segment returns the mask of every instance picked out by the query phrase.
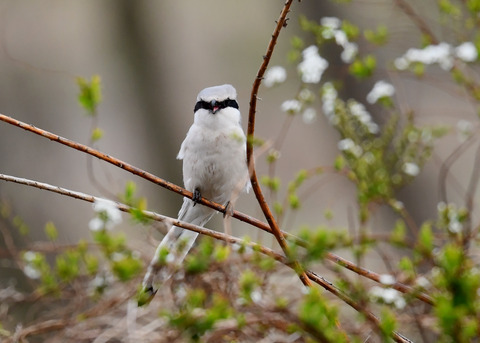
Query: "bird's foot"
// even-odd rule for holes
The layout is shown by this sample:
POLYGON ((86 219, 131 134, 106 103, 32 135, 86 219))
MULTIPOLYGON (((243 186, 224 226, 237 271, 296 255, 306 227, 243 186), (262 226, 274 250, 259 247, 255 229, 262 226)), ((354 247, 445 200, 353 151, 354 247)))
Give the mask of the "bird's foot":
POLYGON ((199 202, 202 196, 201 197, 201 193, 199 189, 197 188, 196 187, 193 193, 192 202, 193 200, 194 204, 193 206, 194 206, 199 202))
POLYGON ((225 205, 225 209, 223 213, 223 215, 224 219, 227 215, 231 217, 231 215, 232 217, 234 212, 233 205, 229 200, 225 205))

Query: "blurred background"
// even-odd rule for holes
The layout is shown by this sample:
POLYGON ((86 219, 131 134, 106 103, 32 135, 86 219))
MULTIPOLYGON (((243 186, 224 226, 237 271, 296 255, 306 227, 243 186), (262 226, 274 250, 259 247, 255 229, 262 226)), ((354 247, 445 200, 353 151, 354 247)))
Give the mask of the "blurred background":
MULTIPOLYGON (((74 79, 98 74, 102 80, 103 99, 98 112, 98 125, 106 133, 96 146, 102 151, 177 184, 182 184, 181 163, 175 157, 193 119, 193 109, 197 93, 207 86, 230 83, 236 87, 245 130, 250 90, 284 1, 152 0, 65 1, 51 0, 34 1, 0 0, 0 112, 78 142, 89 143, 91 120, 77 103, 78 87, 74 79)), ((390 71, 391 61, 412 46, 420 46, 418 31, 393 3, 386 1, 360 1, 351 6, 338 6, 326 1, 295 1, 288 27, 283 30, 270 65, 287 65, 288 77, 286 84, 270 89, 261 87, 257 109, 256 135, 274 143, 287 116, 280 109, 281 102, 293 97, 300 84, 295 67, 288 64, 286 57, 292 36, 301 34, 297 17, 302 14, 313 20, 326 16, 346 18, 363 28, 374 28, 381 23, 389 27, 393 44, 374 52, 378 58, 378 70, 371 81, 360 82, 346 75, 347 66, 339 59, 332 61, 328 72, 330 77, 342 76, 346 86, 342 98, 353 97, 362 102, 376 80, 385 79, 396 87, 396 101, 401 112, 413 111, 418 125, 442 124, 453 126, 461 119, 476 120, 476 109, 441 71, 430 73, 430 79, 420 81, 409 75, 401 75, 390 71)), ((4 123, 0 123, 0 173, 23 177, 99 196, 103 193, 88 179, 86 155, 4 123)), ((0 197, 10 204, 13 212, 22 217, 30 229, 32 239, 45 239, 43 228, 46 222, 53 221, 58 228, 61 242, 75 242, 89 236, 88 223, 94 215, 90 204, 20 185, 0 181, 0 197)), ((317 119, 308 125, 299 117, 295 118, 283 145, 276 170, 285 187, 298 170, 331 165, 338 153, 337 144, 339 136, 322 115, 319 106, 317 119)), ((303 225, 327 224, 335 227, 356 227, 355 187, 341 176, 326 175, 321 186, 290 222, 292 231, 303 225), (326 220, 323 214, 328 208, 334 212, 334 220, 326 220)), ((438 198, 438 172, 443 160, 460 144, 454 133, 440 141, 434 157, 411 186, 401 191, 399 197, 418 223, 434 215, 438 198)), ((95 159, 93 166, 97 180, 115 194, 123 193, 126 181, 133 180, 137 184, 138 196, 148 197, 148 208, 174 218, 182 201, 180 196, 95 159)), ((449 195, 452 200, 462 195, 471 169, 473 152, 468 149, 452 170, 456 181, 449 195)), ((437 23, 438 17, 434 0, 414 5, 442 40, 452 39, 437 23)), ((154 247, 145 243, 145 229, 125 220, 120 229, 127 230, 137 248, 153 253, 154 247)), ((241 197, 235 209, 263 219, 253 195, 241 197)), ((388 231, 395 216, 388 210, 380 209, 371 227, 388 231)), ((255 236, 256 232, 233 220, 234 234, 255 236)), ((368 107, 380 125, 387 120, 376 107, 368 107)), ((261 155, 257 160, 257 169, 260 176, 269 170, 261 155)), ((221 218, 216 218, 208 227, 221 229, 221 218)), ((361 53, 372 50, 372 46, 360 47, 361 53)))

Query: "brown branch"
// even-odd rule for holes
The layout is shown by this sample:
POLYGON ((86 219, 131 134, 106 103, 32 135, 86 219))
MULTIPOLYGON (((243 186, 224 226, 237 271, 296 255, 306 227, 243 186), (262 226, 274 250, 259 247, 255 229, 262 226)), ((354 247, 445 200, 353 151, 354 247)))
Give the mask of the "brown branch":
POLYGON ((421 16, 417 14, 408 2, 404 0, 394 0, 395 5, 401 9, 410 19, 420 31, 424 35, 434 44, 438 44, 439 42, 432 30, 429 27, 421 16))
MULTIPOLYGON (((92 156, 116 166, 122 169, 158 185, 183 196, 192 199, 193 194, 187 190, 177 185, 167 181, 150 173, 112 156, 106 154, 98 150, 82 144, 68 139, 34 126, 5 115, 0 114, 0 120, 7 123, 18 127, 54 141, 92 156)), ((270 232, 270 227, 266 224, 248 215, 234 210, 231 216, 242 221, 257 227, 265 231, 270 232)), ((225 213, 226 206, 201 198, 198 202, 219 212, 225 213)), ((71 196, 75 198, 75 194, 63 194, 71 196)), ((34 186, 34 180, 29 185, 34 186)), ((18 182, 14 180, 6 180, 9 181, 18 182)))
MULTIPOLYGON (((0 174, 0 180, 21 184, 34 187, 88 202, 94 202, 96 197, 91 195, 36 181, 2 174, 0 174)), ((169 222, 175 225, 218 239, 224 240, 224 234, 204 228, 189 224, 185 226, 185 223, 173 218, 165 216, 149 211, 144 211, 143 214, 147 217, 153 220, 163 222, 169 222)), ((351 271, 377 282, 380 282, 380 275, 365 268, 360 267, 349 261, 333 253, 327 252, 325 258, 351 271)), ((403 293, 412 294, 420 300, 428 304, 433 305, 433 300, 427 294, 416 292, 408 286, 398 282, 390 286, 403 293)), ((303 247, 307 246, 306 242, 295 236, 286 232, 282 232, 282 234, 292 240, 296 244, 303 247)), ((132 208, 122 203, 116 202, 117 208, 124 212, 130 213, 132 208)), ((263 223, 262 227, 265 231, 271 233, 270 227, 263 223)), ((242 239, 234 238, 238 240, 229 243, 243 243, 242 239)))
POLYGON ((48 320, 29 326, 18 331, 11 338, 7 338, 4 342, 5 343, 23 342, 27 336, 36 335, 65 329, 71 325, 76 323, 80 320, 84 320, 88 318, 98 317, 114 307, 129 300, 134 294, 134 292, 129 292, 120 297, 111 298, 101 302, 92 308, 73 318, 56 319, 48 320))
MULTIPOLYGON (((287 19, 286 17, 289 12, 293 0, 287 0, 284 5, 269 43, 261 65, 258 71, 252 87, 249 112, 247 136, 247 163, 249 167, 251 184, 258 202, 270 227, 273 234, 287 257, 290 257, 289 249, 284 235, 281 231, 267 203, 259 184, 255 169, 255 165, 253 157, 253 144, 252 139, 254 136, 256 108, 258 90, 274 50, 278 38, 280 33, 281 29, 287 25, 287 19)), ((293 261, 294 269, 299 276, 303 284, 311 287, 311 283, 298 261, 293 261)))
MULTIPOLYGON (((253 242, 247 242, 242 239, 185 222, 150 211, 143 211, 144 216, 156 221, 167 222, 173 225, 232 244, 249 245, 254 251, 258 251, 289 267, 295 271, 297 271, 296 261, 291 261, 284 256, 268 248, 253 242)), ((339 290, 331 283, 325 279, 310 271, 306 271, 305 274, 308 278, 339 298, 352 307, 363 314, 374 324, 378 327, 379 322, 375 315, 365 309, 339 290)), ((97 197, 83 193, 65 189, 64 188, 26 179, 13 177, 0 174, 0 179, 27 185, 65 195, 89 202, 94 202, 97 197)), ((380 276, 363 268, 356 266, 353 267, 350 262, 334 254, 328 253, 327 258, 336 263, 371 279, 380 282, 380 276)), ((415 294, 422 301, 432 304, 431 298, 424 294, 419 295, 414 293, 410 287, 396 282, 392 287, 402 292, 415 294)), ((129 213, 134 209, 127 205, 115 201, 117 208, 121 211, 129 213)), ((409 342, 408 340, 404 340, 401 335, 393 332, 393 338, 398 342, 409 342)), ((49 330, 55 330, 57 323, 56 322, 52 325, 48 324, 49 330)), ((34 332, 43 332, 43 327, 35 328, 34 332)), ((61 322, 64 324, 58 324, 60 330, 69 322, 61 322)))

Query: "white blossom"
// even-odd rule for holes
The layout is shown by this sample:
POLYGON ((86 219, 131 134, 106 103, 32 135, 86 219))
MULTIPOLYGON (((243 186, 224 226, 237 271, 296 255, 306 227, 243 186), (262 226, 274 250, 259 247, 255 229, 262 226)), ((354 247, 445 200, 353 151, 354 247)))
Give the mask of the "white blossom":
POLYGON ((281 108, 282 111, 294 114, 300 112, 302 105, 298 100, 287 100, 282 103, 281 108))
POLYGON ((100 230, 104 228, 108 230, 112 229, 116 225, 120 224, 122 221, 121 213, 117 206, 116 202, 106 199, 100 198, 96 198, 92 206, 95 212, 101 216, 99 216, 94 218, 90 221, 89 226, 90 230, 95 231, 100 230))
POLYGON ((400 292, 394 289, 388 288, 384 288, 375 286, 370 289, 370 295, 374 298, 381 300, 385 303, 394 305, 398 309, 402 309, 405 307, 406 303, 400 292))
POLYGON ((405 174, 412 176, 416 176, 419 174, 420 170, 419 166, 416 164, 411 162, 407 162, 403 165, 402 169, 405 174))
POLYGON ((38 257, 38 253, 31 251, 26 251, 23 255, 23 259, 26 263, 23 269, 24 274, 29 278, 34 279, 39 279, 41 276, 41 271, 33 265, 33 263, 38 257))
POLYGON ((348 38, 345 32, 341 30, 337 30, 334 32, 334 36, 336 44, 341 46, 343 47, 349 42, 348 39, 348 38))
POLYGON ((422 276, 421 276, 416 279, 415 284, 419 286, 419 287, 426 288, 430 286, 430 282, 429 281, 426 277, 422 276))
POLYGON ((447 208, 447 204, 444 202, 442 201, 438 203, 437 206, 437 210, 438 212, 442 212, 446 210, 447 208))
POLYGON ((327 69, 328 65, 328 61, 324 59, 319 55, 317 46, 313 45, 303 50, 302 54, 303 58, 302 62, 298 63, 298 70, 301 75, 303 83, 316 83, 320 82, 323 72, 327 69))
POLYGON ((272 67, 268 69, 264 77, 264 85, 267 87, 271 87, 278 84, 282 83, 286 80, 287 74, 285 68, 284 68, 280 66, 272 66, 272 67))
POLYGON ((333 29, 337 29, 341 26, 341 22, 339 18, 335 17, 323 17, 322 19, 321 17, 320 23, 322 26, 333 29))
POLYGON ((459 233, 463 230, 463 226, 455 217, 455 219, 450 221, 449 224, 448 228, 451 233, 459 233))
POLYGON ((352 42, 348 42, 343 45, 344 49, 341 54, 341 58, 344 63, 351 63, 354 59, 358 52, 358 45, 352 42))
POLYGON ((310 107, 303 111, 302 118, 304 122, 304 123, 309 124, 315 121, 317 114, 315 109, 310 107))
POLYGON ((384 285, 393 285, 396 281, 395 277, 389 274, 381 274, 379 278, 380 283, 381 283, 384 285))
POLYGON ((262 295, 259 289, 256 289, 251 292, 250 296, 253 302, 259 304, 262 299, 262 295))
POLYGON ((368 112, 363 104, 358 102, 354 100, 352 100, 348 102, 348 107, 351 113, 356 117, 357 117, 360 122, 366 126, 370 133, 375 134, 379 132, 379 128, 377 124, 373 122, 372 118, 369 112, 368 112))
POLYGON ((346 63, 351 63, 358 52, 358 48, 357 44, 349 41, 347 35, 341 28, 341 22, 338 18, 334 17, 323 17, 320 22, 324 28, 322 31, 322 37, 326 39, 335 39, 335 43, 343 48, 341 55, 342 61, 346 63))
POLYGON ((41 276, 41 272, 31 264, 26 264, 23 269, 24 274, 29 278, 32 279, 39 279, 41 276))
POLYGON ((341 151, 347 151, 353 154, 354 156, 359 157, 363 154, 363 149, 358 145, 354 143, 352 139, 348 138, 347 138, 340 140, 337 145, 338 149, 341 151))
POLYGON ((25 262, 30 263, 34 261, 37 257, 37 253, 32 251, 25 251, 23 255, 23 260, 24 258, 25 262))
POLYGON ((410 62, 418 62, 426 64, 431 64, 438 63, 443 69, 447 70, 451 69, 453 63, 451 54, 452 48, 449 44, 443 42, 437 45, 429 45, 422 49, 410 48, 405 55, 406 59, 410 62))
POLYGON ((465 62, 472 62, 476 61, 478 57, 478 53, 477 49, 473 43, 471 42, 464 42, 455 48, 455 56, 465 62))
POLYGON ((99 231, 103 228, 105 223, 104 222, 103 220, 97 217, 93 218, 92 218, 89 223, 89 229, 94 232, 99 231))
POLYGON ((346 138, 341 140, 340 140, 337 145, 339 150, 342 151, 347 151, 352 149, 355 145, 355 144, 352 139, 348 138, 346 138))
POLYGON ((396 69, 401 70, 406 70, 409 66, 410 62, 403 56, 402 57, 396 58, 394 61, 394 65, 396 69))
POLYGON ((337 98, 338 94, 336 90, 333 85, 329 82, 326 82, 322 87, 322 110, 325 116, 332 122, 334 121, 334 118, 336 118, 335 113, 335 102, 337 98))
POLYGON ((372 104, 376 103, 380 98, 393 96, 395 92, 395 89, 393 85, 382 80, 377 82, 376 82, 372 89, 368 94, 366 98, 368 103, 372 104))
POLYGON ((392 205, 392 206, 395 210, 400 211, 404 209, 405 208, 404 203, 398 200, 394 200, 391 205, 392 205))
POLYGON ((473 131, 473 126, 471 122, 466 120, 461 119, 463 120, 458 121, 456 126, 458 139, 462 142, 463 142, 468 138, 470 137, 473 131))
POLYGON ((307 88, 303 88, 299 93, 298 98, 302 101, 311 101, 313 100, 315 96, 313 92, 309 89, 307 88))

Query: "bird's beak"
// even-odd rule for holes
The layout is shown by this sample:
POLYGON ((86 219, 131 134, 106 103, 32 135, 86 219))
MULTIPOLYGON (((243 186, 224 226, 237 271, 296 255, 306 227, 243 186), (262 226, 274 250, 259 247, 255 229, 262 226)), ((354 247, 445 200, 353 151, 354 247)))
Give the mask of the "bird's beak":
POLYGON ((211 102, 212 112, 214 115, 220 108, 220 106, 218 105, 216 100, 212 100, 211 102))

